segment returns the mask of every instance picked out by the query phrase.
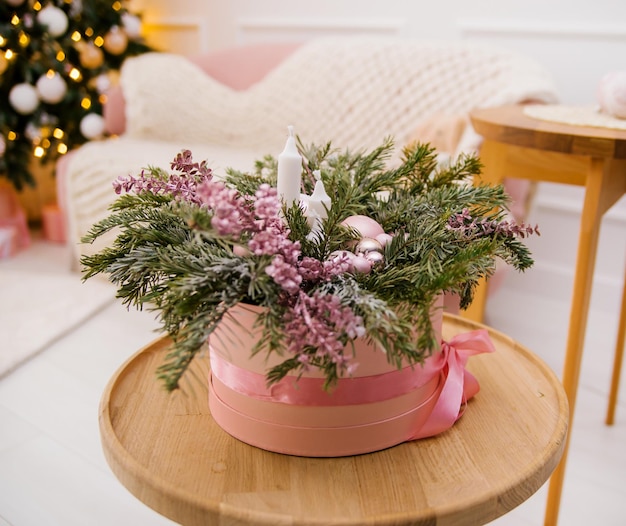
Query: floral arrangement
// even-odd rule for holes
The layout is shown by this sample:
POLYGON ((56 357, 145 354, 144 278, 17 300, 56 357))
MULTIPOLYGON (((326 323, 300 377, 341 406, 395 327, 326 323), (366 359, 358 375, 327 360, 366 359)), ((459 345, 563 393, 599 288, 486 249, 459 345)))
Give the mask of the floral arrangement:
POLYGON ((165 331, 172 337, 172 347, 158 373, 168 390, 175 389, 193 358, 204 349, 208 339, 230 308, 241 302, 264 307, 256 322, 262 333, 252 353, 277 353, 285 359, 267 372, 268 385, 316 367, 322 371, 328 388, 359 365, 350 343, 360 336, 378 344, 391 364, 420 363, 438 347, 431 321, 433 303, 443 293, 458 293, 462 308, 469 306, 478 280, 493 274, 497 257, 523 271, 534 263, 521 239, 538 231, 536 227, 515 224, 507 219, 507 196, 502 187, 471 183, 481 175, 477 156, 461 156, 453 162, 439 162, 436 151, 427 144, 414 144, 403 149, 398 163, 391 162, 395 146, 390 138, 371 151, 338 151, 329 144, 305 146, 290 133, 284 152, 277 158, 269 155, 258 161, 250 173, 233 170, 218 178, 205 162, 195 162, 189 150, 177 155, 168 171, 153 167, 113 182, 119 196, 110 209, 112 214, 94 225, 83 241, 89 243, 115 228, 118 233, 112 245, 82 260, 85 279, 104 273, 118 288, 118 296, 129 306, 154 308, 165 331))

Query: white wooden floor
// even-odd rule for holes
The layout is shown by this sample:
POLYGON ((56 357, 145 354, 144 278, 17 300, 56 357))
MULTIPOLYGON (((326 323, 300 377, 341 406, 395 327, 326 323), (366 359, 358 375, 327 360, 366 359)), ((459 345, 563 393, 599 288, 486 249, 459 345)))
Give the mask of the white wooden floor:
MULTIPOLYGON (((173 524, 136 500, 112 475, 101 452, 97 420, 99 399, 108 379, 126 358, 154 338, 156 325, 149 313, 129 312, 119 304, 114 303, 0 382, 0 526, 67 526, 150 525, 173 524)), ((622 395, 615 427, 607 428, 603 422, 617 319, 616 313, 595 309, 591 316, 561 511, 560 526, 621 526, 626 524, 626 405, 622 395)), ((567 300, 556 302, 526 295, 512 277, 489 303, 487 322, 514 337, 538 354, 560 374, 568 312, 567 300)), ((63 247, 40 242, 18 259, 0 262, 0 267, 14 265, 37 272, 47 272, 53 280, 55 272, 66 272, 66 256, 63 247)), ((545 486, 529 501, 493 523, 499 526, 538 526, 544 523, 545 486)))

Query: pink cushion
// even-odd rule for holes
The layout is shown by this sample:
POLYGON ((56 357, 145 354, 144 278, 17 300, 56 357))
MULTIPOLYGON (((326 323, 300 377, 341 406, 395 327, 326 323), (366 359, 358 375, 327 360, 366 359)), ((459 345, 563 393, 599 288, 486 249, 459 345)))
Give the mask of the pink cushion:
MULTIPOLYGON (((259 81, 269 72, 301 45, 297 43, 269 43, 235 47, 190 57, 189 59, 217 81, 237 91, 243 91, 259 81)), ((103 115, 107 132, 111 134, 120 135, 125 131, 125 121, 124 100, 121 86, 116 86, 107 93, 108 100, 103 109, 103 115)))
POLYGON ((209 75, 223 84, 239 91, 245 90, 264 78, 266 74, 274 68, 301 45, 296 43, 276 43, 272 44, 257 44, 226 49, 202 55, 190 57, 190 60, 199 66, 209 75))
POLYGON ((125 103, 121 87, 119 86, 114 86, 107 91, 107 100, 103 107, 103 116, 105 124, 105 129, 107 133, 114 135, 121 135, 125 130, 125 103))

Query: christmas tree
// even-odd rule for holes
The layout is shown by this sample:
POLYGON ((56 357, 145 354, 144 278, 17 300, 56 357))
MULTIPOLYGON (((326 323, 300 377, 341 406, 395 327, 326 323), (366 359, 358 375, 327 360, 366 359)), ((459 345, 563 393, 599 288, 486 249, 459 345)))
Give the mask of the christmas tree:
POLYGON ((115 81, 121 65, 125 58, 150 50, 140 37, 141 23, 139 17, 131 13, 119 0, 0 0, 0 177, 7 177, 19 191, 25 184, 34 185, 34 180, 27 167, 34 156, 44 162, 51 162, 71 149, 89 140, 99 138, 104 132, 102 109, 107 90, 115 81))

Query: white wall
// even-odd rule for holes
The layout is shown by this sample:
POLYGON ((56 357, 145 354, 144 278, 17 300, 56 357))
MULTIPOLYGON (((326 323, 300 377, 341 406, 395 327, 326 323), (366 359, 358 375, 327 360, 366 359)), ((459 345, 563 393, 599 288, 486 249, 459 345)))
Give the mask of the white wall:
MULTIPOLYGON (((196 53, 241 44, 272 41, 300 41, 322 35, 368 33, 432 39, 463 39, 490 42, 527 54, 542 64, 554 77, 563 104, 594 104, 597 84, 603 74, 614 69, 626 69, 626 0, 500 0, 443 0, 424 2, 417 0, 318 0, 311 2, 290 0, 133 0, 132 7, 141 10, 152 41, 162 49, 183 53, 196 53)), ((583 193, 581 188, 563 185, 541 184, 536 195, 531 218, 542 226, 543 236, 530 242, 536 259, 536 266, 520 280, 520 287, 556 298, 569 298, 583 193)), ((626 256, 626 199, 622 198, 607 215, 603 224, 597 262, 592 308, 610 311, 618 308, 626 256)))

